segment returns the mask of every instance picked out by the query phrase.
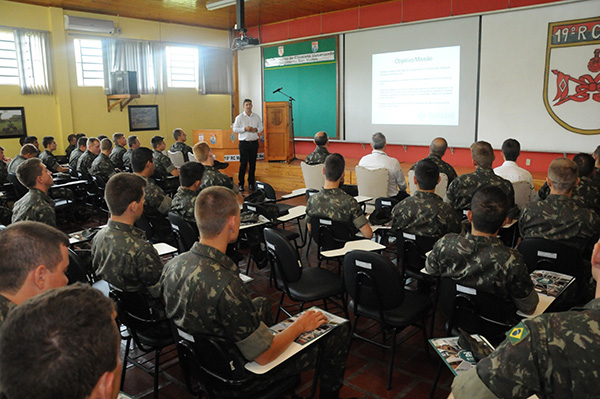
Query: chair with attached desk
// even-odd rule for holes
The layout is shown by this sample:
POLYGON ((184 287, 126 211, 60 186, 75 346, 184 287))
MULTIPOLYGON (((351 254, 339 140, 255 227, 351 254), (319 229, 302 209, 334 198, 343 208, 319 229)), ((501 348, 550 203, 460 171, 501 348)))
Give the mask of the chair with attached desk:
POLYGON ((527 181, 519 181, 512 183, 514 190, 515 200, 515 204, 521 208, 525 205, 534 200, 535 195, 535 191, 532 185, 527 181))
POLYGON ((314 189, 318 190, 324 186, 325 180, 325 176, 323 170, 324 164, 309 165, 302 161, 301 164, 301 168, 303 175, 306 189, 314 189))
POLYGON ((169 158, 174 166, 178 168, 182 166, 186 161, 184 158, 183 152, 180 151, 172 152, 169 149, 167 152, 169 158))
POLYGON ((68 250, 69 258, 69 263, 66 273, 68 280, 68 284, 72 284, 78 282, 86 283, 90 285, 94 284, 97 280, 97 277, 93 268, 91 260, 91 255, 88 262, 84 261, 73 249, 69 248, 68 250))
POLYGON ((173 228, 177 233, 179 252, 181 253, 189 251, 195 242, 198 241, 199 233, 197 227, 188 222, 180 215, 174 212, 169 212, 168 215, 169 220, 173 228))
MULTIPOLYGON (((345 223, 334 221, 329 218, 316 216, 309 218, 308 222, 310 226, 311 236, 317 246, 317 254, 318 266, 321 267, 322 260, 326 258, 321 253, 325 251, 343 248, 348 241, 361 239, 356 236, 350 226, 345 223)), ((340 269, 341 267, 341 259, 340 261, 340 269)))
MULTIPOLYGON (((387 197, 388 191, 389 172, 386 168, 370 169, 357 165, 355 169, 359 195, 375 198, 383 197, 387 197)), ((367 210, 371 212, 374 208, 374 204, 367 203, 367 210)))

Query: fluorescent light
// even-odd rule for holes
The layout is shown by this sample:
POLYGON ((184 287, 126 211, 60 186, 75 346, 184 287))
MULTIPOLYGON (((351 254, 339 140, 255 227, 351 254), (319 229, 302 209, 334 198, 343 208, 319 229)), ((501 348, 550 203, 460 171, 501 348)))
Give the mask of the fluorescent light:
MULTIPOLYGON (((229 6, 236 5, 236 0, 218 0, 209 3, 207 0, 206 7, 207 9, 212 11, 217 9, 224 8, 229 6)), ((244 0, 245 3, 249 0, 244 0)))

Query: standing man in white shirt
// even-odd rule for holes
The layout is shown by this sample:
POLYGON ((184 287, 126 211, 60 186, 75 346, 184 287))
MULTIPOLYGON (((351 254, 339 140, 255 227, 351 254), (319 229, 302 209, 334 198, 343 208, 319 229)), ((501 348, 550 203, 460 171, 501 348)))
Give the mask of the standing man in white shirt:
POLYGON ((246 98, 243 103, 244 112, 237 116, 233 125, 233 131, 238 134, 240 158, 239 177, 239 190, 241 193, 244 189, 244 184, 247 165, 249 162, 248 177, 249 191, 255 191, 255 169, 259 142, 258 144, 259 134, 263 132, 263 124, 260 116, 252 112, 252 101, 246 98))
POLYGON ((494 168, 494 173, 499 176, 513 183, 521 181, 526 181, 529 183, 531 190, 529 197, 530 201, 535 197, 535 191, 533 179, 531 173, 525 169, 518 166, 516 161, 520 154, 520 143, 514 139, 510 138, 505 140, 501 148, 503 154, 504 162, 501 166, 494 168))
POLYGON ((387 169, 389 173, 388 182, 388 197, 395 197, 401 200, 407 197, 406 188, 407 187, 403 171, 398 160, 385 154, 386 143, 386 139, 383 133, 378 132, 372 135, 372 141, 371 145, 373 149, 372 153, 361 158, 358 165, 371 170, 381 168, 387 169))

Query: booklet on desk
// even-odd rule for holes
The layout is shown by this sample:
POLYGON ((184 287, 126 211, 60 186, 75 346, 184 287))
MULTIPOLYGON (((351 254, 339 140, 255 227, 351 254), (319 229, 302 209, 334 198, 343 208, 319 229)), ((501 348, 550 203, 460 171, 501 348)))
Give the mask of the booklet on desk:
MULTIPOLYGON (((282 354, 268 364, 262 366, 254 361, 248 362, 245 366, 246 369, 256 374, 264 374, 302 350, 336 327, 349 321, 348 320, 325 311, 317 307, 312 307, 307 310, 315 310, 323 313, 327 317, 328 321, 312 331, 306 332, 298 336, 282 354)), ((301 315, 306 311, 306 310, 270 327, 271 332, 275 335, 283 331, 288 327, 301 315)))
POLYGON ((542 314, 560 294, 564 292, 569 285, 572 284, 575 279, 574 277, 556 272, 544 270, 535 270, 530 274, 534 287, 538 294, 539 302, 533 314, 529 315, 517 310, 517 315, 528 318, 542 314))
MULTIPOLYGON (((429 341, 439 355, 455 376, 476 366, 476 362, 471 351, 466 350, 460 347, 458 343, 459 337, 449 337, 445 338, 429 339, 429 341)), ((494 348, 484 337, 477 334, 472 334, 471 337, 476 341, 481 342, 487 346, 493 351, 494 348)))

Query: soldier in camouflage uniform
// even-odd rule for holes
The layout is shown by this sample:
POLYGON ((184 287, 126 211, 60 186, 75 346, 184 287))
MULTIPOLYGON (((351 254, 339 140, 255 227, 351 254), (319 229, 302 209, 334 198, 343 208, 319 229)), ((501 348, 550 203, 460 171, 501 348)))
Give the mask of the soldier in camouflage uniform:
POLYGON ((118 170, 125 171, 125 166, 123 161, 123 157, 127 150, 125 147, 127 141, 123 133, 114 133, 113 136, 114 147, 110 153, 109 157, 115 168, 120 169, 118 170))
POLYGON ((60 231, 43 223, 27 221, 12 224, 0 232, 0 325, 1 327, 9 311, 32 296, 50 289, 66 285, 68 281, 65 273, 69 264, 68 250, 69 242, 68 236, 60 231))
POLYGON ((42 144, 45 149, 39 156, 39 157, 49 170, 53 173, 60 172, 64 173, 68 173, 70 171, 68 169, 61 166, 56 159, 52 153, 57 147, 54 137, 50 136, 45 136, 42 141, 42 144))
POLYGON ((28 193, 15 203, 13 209, 12 223, 25 220, 29 220, 42 222, 54 227, 56 226, 55 204, 52 198, 48 195, 48 191, 53 184, 52 176, 50 172, 39 158, 32 158, 21 164, 17 170, 17 176, 20 182, 29 189, 28 193))
POLYGON ((547 182, 551 191, 546 200, 530 203, 522 210, 519 222, 520 233, 523 238, 541 238, 558 241, 575 247, 583 251, 590 249, 592 244, 597 238, 600 231, 600 217, 591 210, 581 207, 579 202, 570 197, 577 182, 577 166, 575 162, 566 158, 557 158, 549 166, 547 182))
POLYGON ((335 153, 327 157, 325 163, 325 183, 320 192, 308 197, 306 211, 309 218, 318 217, 325 217, 337 222, 345 223, 356 231, 360 231, 366 239, 372 237, 372 230, 360 206, 355 199, 343 191, 338 187, 343 184, 345 173, 345 161, 342 155, 335 153))
POLYGON ((499 297, 510 310, 511 305, 524 312, 530 314, 534 311, 538 302, 538 297, 521 254, 516 250, 505 246, 496 236, 500 228, 506 219, 508 202, 504 194, 498 187, 488 186, 475 193, 467 216, 472 225, 471 232, 463 236, 453 233, 448 234, 438 241, 426 261, 426 269, 429 274, 452 278, 459 283, 499 297))
MULTIPOLYGON (((430 153, 426 159, 430 159, 435 162, 439 169, 439 173, 445 173, 448 178, 448 185, 458 176, 454 168, 449 164, 442 160, 443 155, 444 156, 448 146, 447 142, 444 138, 438 137, 433 140, 430 145, 430 153)), ((415 165, 413 164, 409 170, 414 170, 415 165)))
POLYGON ((489 356, 481 360, 476 367, 456 377, 451 388, 455 399, 474 398, 527 398, 536 395, 540 398, 589 398, 597 396, 598 386, 598 373, 600 363, 600 244, 596 244, 592 261, 592 273, 598 283, 595 298, 584 307, 566 312, 544 314, 534 318, 525 320, 507 333, 507 339, 489 356))
POLYGON ((172 163, 170 159, 165 155, 161 152, 165 149, 166 145, 163 137, 159 136, 154 136, 151 140, 152 145, 155 168, 154 176, 158 179, 164 180, 170 175, 178 177, 179 176, 179 172, 172 163))
POLYGON ((37 149, 31 144, 26 144, 20 149, 20 154, 16 155, 14 159, 9 163, 7 168, 8 174, 16 175, 17 170, 20 165, 27 160, 37 156, 37 149))
POLYGON ((414 165, 415 169, 415 174, 414 178, 417 185, 418 191, 395 206, 392 211, 392 228, 421 236, 434 237, 441 237, 450 232, 460 233, 462 229, 460 220, 451 206, 435 193, 435 187, 439 180, 439 170, 433 159, 425 158, 414 165))
POLYGON ((204 167, 201 163, 193 162, 183 164, 180 170, 180 186, 172 201, 171 207, 171 211, 178 214, 189 223, 195 226, 194 208, 196 198, 200 190, 200 186, 203 179, 204 167))
POLYGON ((239 203, 242 204, 244 200, 237 187, 233 185, 233 180, 228 176, 222 173, 215 168, 214 163, 215 162, 212 151, 206 142, 199 142, 194 145, 193 150, 195 159, 204 166, 204 173, 201 185, 200 190, 213 186, 222 186, 230 189, 237 194, 239 203))
POLYGON ((323 131, 315 133, 314 142, 316 146, 317 146, 313 152, 306 157, 305 162, 306 164, 311 165, 321 164, 325 162, 326 157, 330 154, 327 147, 329 143, 327 133, 323 131))
POLYGON ((65 150, 65 153, 66 159, 70 159, 70 155, 77 147, 77 135, 73 134, 69 134, 67 138, 67 140, 69 144, 65 150))
POLYGON ((100 143, 98 139, 94 137, 87 138, 87 149, 79 158, 77 162, 77 172, 82 174, 86 178, 90 177, 91 171, 91 167, 93 162, 100 152, 100 143))
POLYGON ((8 181, 8 164, 6 159, 4 155, 4 148, 0 146, 0 184, 7 183, 8 181))
POLYGON ((78 147, 71 152, 69 159, 69 167, 72 175, 75 176, 77 171, 77 167, 78 161, 82 154, 86 151, 87 147, 87 137, 80 137, 77 142, 78 147))
POLYGON ((134 227, 134 222, 141 216, 144 209, 144 190, 146 183, 144 179, 133 174, 123 173, 114 176, 106 185, 105 196, 111 215, 107 225, 95 235, 92 241, 92 256, 94 269, 99 276, 116 287, 126 292, 142 292, 154 308, 160 309, 158 282, 162 273, 163 263, 154 247, 147 241, 144 233, 141 229, 134 227))
POLYGON ((177 128, 173 130, 173 138, 175 139, 175 143, 170 147, 170 152, 181 152, 184 156, 184 162, 188 162, 189 153, 193 153, 192 148, 185 143, 187 136, 185 132, 181 128, 177 128))
POLYGON ((109 157, 111 153, 112 147, 112 143, 110 139, 106 138, 101 141, 100 146, 101 151, 99 155, 95 158, 91 166, 90 170, 90 174, 97 177, 101 178, 104 183, 107 183, 111 176, 115 174, 115 167, 109 157))
MULTIPOLYGON (((327 320, 320 312, 308 311, 288 327, 289 334, 272 335, 267 326, 273 322, 270 304, 266 298, 251 299, 249 292, 239 277, 239 270, 236 264, 225 255, 226 246, 237 239, 240 217, 240 212, 234 193, 222 187, 212 187, 200 192, 196 207, 196 217, 201 233, 200 242, 195 243, 191 250, 171 260, 165 267, 161 281, 161 285, 167 316, 179 327, 191 334, 209 334, 227 338, 233 342, 247 361, 255 361, 260 364, 266 364, 285 350, 300 333, 313 330, 327 320)), ((323 358, 320 379, 320 399, 337 398, 343 382, 344 369, 347 356, 349 332, 346 326, 339 326, 323 337, 322 354, 323 358)), ((277 369, 254 378, 243 386, 243 392, 249 394, 263 388, 273 382, 315 367, 319 347, 313 344, 294 357, 281 364, 277 369)))
POLYGON ((123 156, 123 163, 126 171, 132 171, 131 160, 131 155, 133 151, 141 145, 139 139, 134 135, 127 137, 127 143, 129 148, 125 154, 123 156))
POLYGON ((477 167, 474 172, 457 177, 449 186, 446 195, 451 205, 458 211, 469 209, 470 203, 473 196, 479 189, 485 186, 490 185, 499 187, 504 193, 509 201, 509 217, 514 218, 518 217, 518 209, 515 205, 514 198, 514 189, 511 182, 497 175, 493 171, 492 166, 495 156, 492 148, 490 144, 484 141, 475 142, 471 147, 471 153, 473 160, 477 167))

